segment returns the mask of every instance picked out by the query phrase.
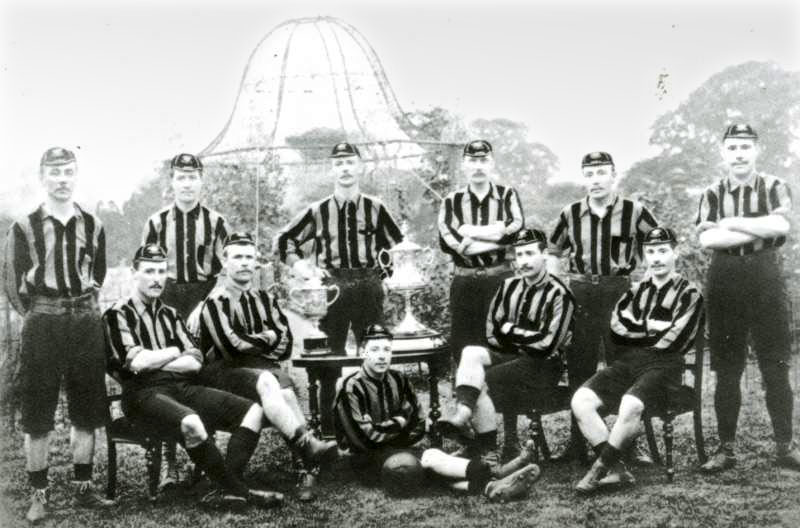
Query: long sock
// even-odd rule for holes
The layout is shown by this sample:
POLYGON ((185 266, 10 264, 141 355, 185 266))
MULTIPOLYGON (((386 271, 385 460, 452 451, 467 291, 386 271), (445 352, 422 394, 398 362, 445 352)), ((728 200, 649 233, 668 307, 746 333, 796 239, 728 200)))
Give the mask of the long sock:
POLYGON ((299 425, 295 431, 292 437, 288 439, 290 444, 293 445, 301 438, 304 436, 307 431, 307 427, 304 425, 299 425))
POLYGON ((484 451, 493 450, 497 448, 497 429, 492 431, 482 433, 478 433, 475 438, 475 442, 478 448, 484 451))
POLYGON ((597 457, 600 457, 602 453, 606 446, 608 446, 608 442, 604 441, 597 445, 592 447, 592 448, 594 452, 597 457))
POLYGON ((226 465, 222 455, 214 443, 208 439, 196 447, 185 449, 193 463, 205 471, 209 478, 223 488, 240 496, 247 496, 248 492, 247 488, 229 469, 226 465))
POLYGON ((517 415, 514 413, 503 413, 504 431, 504 446, 516 446, 519 444, 519 440, 517 432, 517 415))
POLYGON ((28 472, 30 486, 36 489, 43 489, 48 487, 48 468, 37 471, 28 472))
POLYGON ((458 385, 455 390, 457 402, 462 404, 474 411, 476 404, 481 392, 478 388, 466 385, 458 385))
POLYGON ((471 494, 482 494, 491 478, 491 471, 488 465, 476 459, 469 462, 466 469, 466 478, 468 482, 468 492, 471 494))
POLYGON ((621 451, 607 443, 603 450, 600 454, 600 459, 603 464, 607 467, 611 467, 620 459, 621 451))
POLYGON ((231 435, 227 446, 226 459, 226 463, 229 469, 237 478, 241 479, 244 473, 245 468, 253 453, 259 440, 259 434, 245 427, 238 427, 231 435))

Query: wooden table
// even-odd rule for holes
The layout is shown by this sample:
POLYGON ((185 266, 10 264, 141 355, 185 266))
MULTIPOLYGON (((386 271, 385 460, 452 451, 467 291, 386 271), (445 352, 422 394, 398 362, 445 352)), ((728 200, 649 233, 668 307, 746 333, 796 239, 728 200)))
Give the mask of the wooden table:
MULTIPOLYGON (((438 380, 439 374, 449 356, 449 349, 447 346, 413 351, 397 352, 392 355, 392 365, 420 363, 428 364, 428 378, 430 393, 430 405, 429 416, 431 423, 428 435, 433 445, 441 447, 441 437, 436 428, 437 419, 441 418, 438 388, 438 380)), ((343 367, 360 367, 362 363, 362 358, 358 356, 303 356, 291 359, 293 366, 306 369, 309 382, 309 391, 310 425, 316 432, 320 434, 321 415, 331 413, 332 409, 321 409, 318 395, 321 375, 326 369, 335 369, 343 367)))

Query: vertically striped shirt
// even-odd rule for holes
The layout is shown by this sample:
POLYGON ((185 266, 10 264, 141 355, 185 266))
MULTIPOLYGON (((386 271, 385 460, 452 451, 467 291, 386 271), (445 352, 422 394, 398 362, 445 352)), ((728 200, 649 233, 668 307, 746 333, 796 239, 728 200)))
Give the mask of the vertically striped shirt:
MULTIPOLYGON (((708 187, 701 196, 696 224, 704 221, 717 222, 726 217, 757 217, 769 215, 778 210, 783 214, 788 214, 792 207, 790 190, 785 181, 777 177, 758 173, 747 183, 737 183, 729 177, 725 177, 708 187)), ((766 248, 779 247, 785 243, 786 236, 759 239, 735 248, 730 248, 724 251, 734 255, 748 255, 766 248)))
POLYGON ((675 274, 659 289, 650 278, 636 284, 622 296, 612 312, 611 327, 612 340, 619 344, 646 348, 657 352, 683 354, 691 348, 698 331, 702 331, 704 319, 703 298, 699 289, 679 274, 675 274))
POLYGON ((510 243, 518 231, 524 227, 524 219, 521 203, 517 193, 513 188, 490 183, 490 191, 481 201, 469 187, 450 193, 441 204, 438 220, 439 240, 441 249, 452 257, 454 264, 460 267, 473 268, 494 266, 506 260, 506 248, 470 256, 463 255, 459 249, 464 237, 457 232, 463 224, 478 225, 486 225, 499 221, 505 224, 504 236, 497 244, 506 245, 510 243))
POLYGON ((105 278, 106 270, 105 234, 101 223, 96 217, 74 204, 74 215, 64 224, 46 211, 44 204, 23 219, 14 222, 10 228, 7 239, 4 279, 6 295, 19 312, 25 311, 32 296, 65 297, 77 297, 100 288, 105 278))
POLYGON ((389 249, 401 241, 403 237, 401 231, 383 203, 377 198, 360 193, 355 201, 341 202, 333 195, 314 203, 299 214, 276 235, 273 246, 281 262, 286 262, 288 255, 293 254, 301 258, 305 256, 300 246, 313 239, 313 249, 317 265, 323 268, 373 268, 378 266, 378 253, 383 249, 389 249))
POLYGON ((190 211, 184 212, 173 203, 150 217, 145 226, 143 236, 143 244, 159 244, 168 254, 168 275, 178 283, 190 283, 214 280, 221 270, 222 249, 228 232, 226 221, 219 213, 199 204, 190 211))
POLYGON ((487 340, 491 346, 523 352, 535 357, 546 357, 558 352, 571 341, 575 303, 572 293, 560 279, 546 272, 544 276, 535 284, 527 284, 522 277, 513 277, 505 280, 492 300, 487 317, 486 328, 487 340), (510 328, 503 332, 505 323, 511 323, 510 328))
POLYGON ((354 452, 362 453, 383 447, 404 447, 392 443, 403 437, 407 446, 417 442, 424 434, 425 417, 408 378, 401 373, 390 369, 381 380, 368 375, 362 367, 359 371, 346 377, 335 399, 335 425, 338 443, 344 448, 349 448, 354 452), (406 422, 404 426, 396 417, 402 417, 406 422))
POLYGON ((202 355, 190 338, 184 323, 177 311, 157 299, 152 303, 145 303, 136 295, 118 300, 103 315, 107 337, 107 367, 110 373, 122 382, 124 388, 131 389, 141 388, 160 380, 176 380, 190 378, 190 374, 168 372, 157 370, 135 374, 131 369, 131 362, 143 350, 159 350, 174 346, 178 348, 183 354, 192 356, 202 364, 202 355))
POLYGON ((224 284, 216 287, 209 295, 202 306, 200 318, 201 324, 201 347, 208 361, 223 360, 235 363, 237 359, 246 356, 254 356, 273 361, 282 361, 291 355, 293 339, 287 319, 279 307, 276 299, 271 299, 265 291, 258 289, 240 290, 231 285, 224 284), (275 333, 275 340, 266 332, 270 330, 275 333))
POLYGON ((617 196, 606 208, 606 212, 602 218, 596 215, 589 206, 588 197, 573 203, 562 210, 557 221, 549 242, 551 249, 560 254, 569 253, 569 269, 571 273, 602 275, 606 276, 629 275, 642 259, 642 243, 648 231, 657 226, 657 221, 647 208, 635 201, 617 196))

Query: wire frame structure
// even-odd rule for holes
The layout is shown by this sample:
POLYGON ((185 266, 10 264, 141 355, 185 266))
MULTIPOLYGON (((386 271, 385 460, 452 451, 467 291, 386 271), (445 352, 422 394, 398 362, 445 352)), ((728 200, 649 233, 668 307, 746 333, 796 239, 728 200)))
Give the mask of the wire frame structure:
POLYGON ((358 146, 367 165, 365 188, 373 191, 400 210, 405 208, 403 193, 396 190, 413 182, 438 196, 417 173, 431 159, 450 159, 457 155, 460 144, 425 139, 406 117, 391 87, 377 53, 358 30, 342 20, 330 17, 311 17, 290 20, 281 23, 264 36, 250 56, 241 80, 239 92, 229 119, 219 134, 200 154, 205 166, 225 172, 234 167, 256 167, 254 190, 256 197, 255 218, 256 234, 259 230, 261 180, 279 173, 287 187, 283 207, 290 212, 298 210, 308 198, 309 189, 331 189, 327 175, 328 154, 334 142, 345 140, 358 146))

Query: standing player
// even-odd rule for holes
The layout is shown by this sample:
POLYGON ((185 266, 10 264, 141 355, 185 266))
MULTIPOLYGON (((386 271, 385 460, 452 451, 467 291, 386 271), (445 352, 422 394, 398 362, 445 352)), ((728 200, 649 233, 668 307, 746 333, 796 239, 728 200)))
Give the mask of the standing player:
MULTIPOLYGON (((576 301, 575 330, 571 346, 567 350, 567 362, 570 386, 573 392, 596 371, 601 343, 605 352, 606 363, 610 363, 616 356, 616 346, 610 338, 608 323, 615 303, 630 286, 630 275, 642 257, 642 242, 646 233, 657 225, 652 214, 640 203, 617 195, 615 191, 616 175, 613 158, 607 152, 591 152, 582 158, 583 183, 587 191, 586 197, 565 207, 560 214, 550 239, 551 252, 569 258, 569 283, 576 301)), ((570 444, 562 459, 583 458, 585 453, 580 433, 573 419, 570 444)), ((639 456, 641 462, 649 462, 649 457, 639 456)))
POLYGON ((524 224, 524 218, 518 194, 512 187, 494 184, 495 162, 491 145, 485 140, 475 140, 464 147, 461 169, 467 181, 467 186, 451 193, 441 203, 438 220, 440 248, 452 258, 455 268, 450 290, 451 332, 450 345, 454 360, 457 365, 463 349, 470 345, 487 347, 485 324, 490 301, 499 287, 512 273, 506 258, 506 249, 524 224))
POLYGON ((715 401, 720 448, 701 468, 710 473, 726 470, 735 466, 734 443, 741 400, 740 381, 746 363, 748 334, 751 338, 763 380, 767 408, 773 427, 778 465, 800 471, 800 451, 792 443, 793 397, 788 375, 790 347, 789 318, 780 254, 776 249, 784 244, 790 228, 787 218, 792 206, 789 188, 782 179, 756 171, 756 161, 759 153, 758 136, 748 124, 729 125, 724 135, 721 152, 728 169, 727 175, 706 189, 701 198, 697 222, 700 245, 714 251, 707 278, 707 291, 712 365, 717 374, 715 401))
POLYGON ((284 498, 280 493, 248 489, 243 480, 244 470, 257 445, 266 414, 271 423, 282 426, 281 413, 265 409, 248 399, 226 392, 198 385, 195 377, 203 365, 203 357, 190 338, 182 318, 175 310, 160 300, 167 276, 167 255, 159 245, 149 244, 137 249, 133 262, 133 279, 135 286, 133 294, 116 302, 104 315, 109 346, 108 369, 123 385, 123 408, 128 418, 162 437, 180 441, 191 459, 218 487, 202 499, 204 504, 220 506, 237 506, 252 502, 268 507, 279 504, 284 498), (221 429, 231 432, 225 459, 207 433, 211 430, 221 429))
POLYGON ((303 472, 299 498, 304 501, 313 499, 316 465, 321 459, 333 457, 337 454, 335 442, 321 442, 307 429, 304 415, 295 394, 291 378, 281 367, 280 362, 290 358, 293 338, 286 318, 276 302, 263 290, 252 288, 252 281, 256 252, 254 239, 247 233, 232 233, 225 243, 222 262, 226 277, 209 295, 201 309, 201 346, 208 360, 201 374, 204 384, 260 402, 265 411, 280 415, 279 419, 269 415, 271 421, 286 435, 290 445, 301 457, 309 473, 303 472))
POLYGON ((75 506, 108 506, 114 503, 95 495, 91 485, 95 441, 94 430, 104 425, 108 414, 106 400, 104 338, 96 297, 106 275, 105 233, 99 220, 72 201, 78 170, 74 154, 67 149, 56 147, 47 150, 41 158, 40 181, 46 193, 45 202, 28 216, 13 223, 8 234, 4 272, 5 291, 12 305, 24 318, 21 341, 19 390, 22 402, 22 424, 25 435, 26 466, 33 493, 27 519, 34 524, 47 516, 49 433, 53 429, 61 382, 64 377, 71 424, 71 443, 74 467, 75 506))
MULTIPOLYGON (((335 419, 337 436, 341 445, 352 453, 351 464, 358 474, 367 483, 375 483, 386 460, 398 453, 404 452, 416 457, 416 453, 410 450, 424 435, 425 418, 409 380, 401 373, 391 369, 393 335, 380 325, 371 325, 365 331, 360 351, 364 362, 359 371, 345 378, 335 401, 335 419)), ((446 481, 449 487, 459 491, 485 495, 491 502, 518 499, 527 495, 529 487, 539 476, 539 467, 529 463, 532 455, 530 451, 502 466, 480 458, 469 459, 448 455, 437 449, 428 449, 422 453, 420 462, 422 467, 446 481)))
MULTIPOLYGON (((328 335, 331 352, 336 355, 344 355, 348 331, 351 327, 359 345, 363 330, 370 324, 383 322, 383 292, 378 255, 382 249, 389 249, 402 240, 402 235, 395 221, 380 199, 360 193, 359 181, 365 170, 358 147, 347 143, 340 143, 334 146, 330 155, 334 184, 334 194, 310 205, 277 233, 273 246, 280 261, 292 267, 296 276, 306 279, 318 273, 321 267, 329 281, 339 287, 339 297, 328 309, 326 317, 321 321, 320 328, 328 335), (313 260, 306 259, 300 246, 313 240, 313 260)), ((326 369, 321 378, 320 397, 322 408, 330 408, 335 394, 335 381, 342 374, 340 369, 326 369)), ((333 432, 332 418, 324 412, 322 427, 323 433, 333 432)))
POLYGON ((485 329, 491 348, 468 346, 463 351, 455 376, 456 411, 454 415, 439 422, 442 432, 470 438, 474 427, 474 445, 479 453, 490 453, 496 450, 496 410, 504 414, 506 419, 504 459, 516 453, 516 416, 530 410, 536 401, 557 385, 562 369, 562 350, 571 337, 574 302, 571 292, 560 280, 547 272, 544 250, 547 245, 546 235, 540 230, 522 229, 514 243, 514 266, 518 276, 506 279, 497 291, 491 303, 485 329))
MULTIPOLYGON (((203 184, 203 164, 194 154, 182 153, 172 158, 170 165, 170 182, 174 197, 174 203, 159 211, 149 218, 144 228, 142 244, 158 244, 166 251, 169 261, 169 273, 162 301, 177 310, 179 315, 186 321, 194 307, 202 302, 214 286, 221 267, 222 246, 227 236, 226 220, 217 212, 209 209, 200 203, 203 184)), ((167 444, 166 470, 161 479, 161 487, 177 483, 179 478, 174 444, 167 444)))
POLYGON ((620 459, 623 449, 635 438, 646 406, 665 398, 669 392, 679 388, 684 365, 683 355, 691 348, 704 320, 702 296, 698 288, 675 272, 677 241, 673 230, 665 228, 653 228, 644 239, 644 257, 648 270, 648 277, 628 290, 617 303, 612 314, 610 326, 612 340, 619 346, 616 358, 609 366, 591 377, 573 396, 571 405, 582 432, 597 454, 597 460, 576 487, 580 493, 589 493, 604 484, 630 484, 635 480, 620 459), (610 433, 598 411, 602 407, 609 409, 618 408, 616 421, 610 433))

